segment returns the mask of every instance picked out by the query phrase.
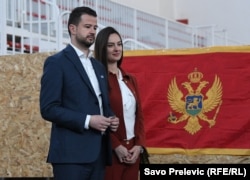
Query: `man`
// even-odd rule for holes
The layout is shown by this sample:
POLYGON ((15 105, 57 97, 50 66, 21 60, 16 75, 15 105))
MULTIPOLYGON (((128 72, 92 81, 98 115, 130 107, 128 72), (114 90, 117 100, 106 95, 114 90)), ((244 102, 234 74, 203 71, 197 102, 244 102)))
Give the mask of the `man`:
POLYGON ((76 7, 71 13, 68 22, 68 31, 70 36, 71 42, 67 47, 58 53, 47 58, 44 64, 43 74, 41 80, 40 105, 41 116, 46 120, 52 122, 50 145, 47 162, 52 164, 54 177, 55 180, 103 180, 105 165, 111 165, 111 155, 112 153, 109 132, 117 130, 119 123, 119 119, 115 117, 110 107, 108 98, 107 75, 106 70, 100 62, 91 57, 91 53, 89 47, 94 43, 97 27, 97 17, 96 13, 93 9, 86 7, 76 7))

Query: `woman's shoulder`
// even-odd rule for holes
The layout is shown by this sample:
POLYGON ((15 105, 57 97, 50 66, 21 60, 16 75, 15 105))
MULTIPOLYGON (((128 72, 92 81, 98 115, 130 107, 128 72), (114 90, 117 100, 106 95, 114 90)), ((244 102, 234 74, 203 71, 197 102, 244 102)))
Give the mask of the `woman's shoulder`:
POLYGON ((123 69, 121 69, 123 77, 123 79, 125 79, 132 82, 133 84, 137 84, 137 80, 135 75, 134 74, 123 69))
POLYGON ((122 68, 120 68, 121 74, 122 72, 123 77, 127 77, 130 78, 135 79, 135 78, 134 74, 131 73, 127 71, 122 68))

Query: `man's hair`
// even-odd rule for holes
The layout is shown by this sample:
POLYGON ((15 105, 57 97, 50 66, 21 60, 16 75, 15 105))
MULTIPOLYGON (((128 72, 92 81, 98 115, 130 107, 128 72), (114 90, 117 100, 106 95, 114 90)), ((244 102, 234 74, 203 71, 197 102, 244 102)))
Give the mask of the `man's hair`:
POLYGON ((88 7, 82 6, 83 7, 78 7, 74 8, 70 14, 68 22, 68 31, 70 36, 71 34, 69 28, 70 24, 78 25, 81 19, 81 16, 85 14, 95 17, 97 17, 97 15, 96 11, 88 7))

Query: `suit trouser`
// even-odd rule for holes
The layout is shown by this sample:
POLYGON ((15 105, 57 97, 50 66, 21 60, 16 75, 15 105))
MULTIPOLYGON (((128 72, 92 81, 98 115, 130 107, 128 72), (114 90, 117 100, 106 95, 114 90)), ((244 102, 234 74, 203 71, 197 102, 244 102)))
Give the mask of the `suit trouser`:
POLYGON ((54 163, 52 164, 53 168, 54 180, 103 180, 104 178, 105 164, 105 150, 104 145, 102 145, 102 149, 98 158, 95 162, 91 163, 76 164, 70 163, 54 163))

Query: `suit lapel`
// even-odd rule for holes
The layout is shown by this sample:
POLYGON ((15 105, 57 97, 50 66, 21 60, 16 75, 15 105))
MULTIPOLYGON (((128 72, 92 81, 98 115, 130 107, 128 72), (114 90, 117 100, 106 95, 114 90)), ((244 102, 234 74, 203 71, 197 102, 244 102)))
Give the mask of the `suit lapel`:
POLYGON ((94 58, 90 58, 91 62, 95 72, 99 85, 100 90, 102 94, 106 94, 105 93, 103 88, 105 87, 103 83, 106 81, 104 81, 105 79, 104 74, 101 73, 104 72, 100 69, 99 68, 99 67, 95 61, 94 58))
POLYGON ((95 94, 94 90, 91 84, 90 79, 89 79, 87 74, 81 62, 74 49, 69 44, 65 50, 65 53, 68 59, 69 60, 73 63, 76 69, 79 73, 81 76, 81 77, 86 84, 94 94, 95 94))

